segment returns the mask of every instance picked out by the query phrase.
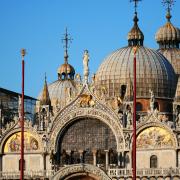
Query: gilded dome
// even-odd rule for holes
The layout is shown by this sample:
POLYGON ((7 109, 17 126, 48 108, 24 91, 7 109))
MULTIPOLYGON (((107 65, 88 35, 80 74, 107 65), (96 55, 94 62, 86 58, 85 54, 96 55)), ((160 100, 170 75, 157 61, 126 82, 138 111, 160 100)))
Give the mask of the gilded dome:
POLYGON ((74 66, 69 65, 71 64, 65 63, 63 64, 59 67, 57 71, 58 75, 67 75, 65 74, 73 76, 75 75, 75 71, 73 67, 74 66))
MULTIPOLYGON (((149 90, 152 90, 156 98, 173 98, 175 94, 176 80, 176 76, 173 67, 163 55, 154 50, 146 48, 140 45, 136 54, 137 60, 136 64, 137 70, 137 74, 136 78, 137 84, 137 98, 149 98, 150 96, 149 90)), ((96 74, 96 86, 97 90, 105 89, 108 96, 111 97, 119 96, 122 89, 122 87, 126 87, 126 97, 131 99, 133 95, 133 57, 134 59, 133 50, 133 46, 123 48, 119 49, 109 55, 103 62, 100 66, 96 74)))

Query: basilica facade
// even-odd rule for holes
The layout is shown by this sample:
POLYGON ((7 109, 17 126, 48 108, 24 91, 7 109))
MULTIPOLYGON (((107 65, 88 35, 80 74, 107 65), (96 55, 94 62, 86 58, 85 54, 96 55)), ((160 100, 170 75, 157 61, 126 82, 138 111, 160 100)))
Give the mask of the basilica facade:
MULTIPOLYGON (((97 72, 90 79, 89 74, 89 52, 85 49, 82 62, 83 64, 83 76, 76 74, 74 67, 70 65, 67 48, 65 48, 64 57, 64 63, 57 69, 57 80, 49 84, 45 78, 44 86, 42 92, 40 92, 36 105, 34 122, 26 120, 25 123, 24 142, 25 154, 24 161, 25 169, 25 179, 81 180, 107 180, 132 179, 132 155, 133 111, 133 82, 134 78, 133 73, 134 47, 137 47, 136 58, 137 62, 136 83, 136 103, 137 165, 137 179, 180 179, 180 64, 180 51, 179 47, 180 39, 180 29, 174 26, 171 22, 171 16, 169 8, 166 16, 167 20, 166 24, 157 31, 155 38, 159 45, 159 49, 155 50, 145 47, 143 43, 144 39, 144 35, 138 25, 138 17, 136 11, 134 15, 134 24, 128 35, 128 46, 119 49, 113 52, 104 59, 97 72)), ((1 128, 0 145, 0 178, 5 179, 19 179, 20 155, 20 127, 18 116, 11 119, 5 126, 1 128)), ((66 31, 65 38, 68 42, 68 35, 66 31)))

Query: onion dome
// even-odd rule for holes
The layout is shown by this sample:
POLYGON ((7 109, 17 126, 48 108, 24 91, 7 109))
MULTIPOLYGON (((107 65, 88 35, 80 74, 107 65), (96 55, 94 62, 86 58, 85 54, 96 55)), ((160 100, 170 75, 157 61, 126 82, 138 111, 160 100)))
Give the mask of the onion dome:
POLYGON ((170 11, 168 11, 166 16, 167 20, 167 23, 158 30, 155 36, 155 38, 158 44, 160 49, 165 48, 179 48, 180 38, 180 29, 176 27, 174 27, 170 20, 171 18, 170 11))
POLYGON ((128 34, 128 40, 129 46, 143 45, 144 37, 144 36, 138 25, 138 20, 139 20, 137 16, 137 12, 135 12, 135 15, 133 21, 134 21, 134 25, 133 27, 128 34))
POLYGON ((48 87, 47 84, 46 77, 45 75, 45 80, 43 89, 42 93, 40 97, 40 101, 41 105, 51 105, 51 101, 49 95, 48 87))
POLYGON ((160 53, 154 50, 144 47, 143 44, 144 37, 142 31, 138 28, 137 19, 137 13, 135 13, 134 23, 135 22, 134 26, 128 35, 128 42, 129 46, 119 49, 113 52, 108 56, 104 60, 100 66, 96 74, 95 85, 97 90, 99 94, 106 93, 106 96, 110 98, 121 96, 122 98, 122 93, 124 93, 127 100, 132 100, 133 96, 133 73, 134 51, 134 47, 138 47, 136 54, 136 82, 137 90, 136 88, 137 98, 150 98, 150 90, 153 91, 155 98, 167 99, 168 98, 173 99, 175 94, 176 80, 176 76, 174 70, 172 66, 166 58, 160 53), (135 32, 133 36, 133 32, 135 32))

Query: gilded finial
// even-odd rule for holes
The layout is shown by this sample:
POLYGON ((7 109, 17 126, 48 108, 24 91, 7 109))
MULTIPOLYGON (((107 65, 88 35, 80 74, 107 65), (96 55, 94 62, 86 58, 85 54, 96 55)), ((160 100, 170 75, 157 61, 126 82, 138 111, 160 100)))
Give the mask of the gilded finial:
POLYGON ((23 59, 26 54, 26 49, 22 48, 21 51, 21 55, 23 59))
POLYGON ((65 64, 68 64, 68 55, 69 41, 71 43, 73 39, 71 37, 70 38, 67 30, 67 26, 65 30, 64 38, 62 38, 62 42, 64 43, 64 46, 63 46, 65 50, 64 52, 64 56, 65 64))
POLYGON ((169 23, 171 18, 172 17, 170 12, 172 8, 172 7, 174 4, 175 0, 162 0, 163 5, 167 7, 166 8, 167 12, 166 17, 168 21, 169 23))

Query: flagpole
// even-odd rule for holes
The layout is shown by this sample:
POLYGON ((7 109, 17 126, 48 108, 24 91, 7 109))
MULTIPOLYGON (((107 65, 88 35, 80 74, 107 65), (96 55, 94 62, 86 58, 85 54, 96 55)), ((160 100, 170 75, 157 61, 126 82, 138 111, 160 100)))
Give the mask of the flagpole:
POLYGON ((24 68, 25 70, 24 66, 25 62, 24 64, 24 57, 26 53, 25 49, 23 49, 21 50, 22 62, 22 90, 21 105, 21 122, 20 120, 21 128, 21 152, 20 167, 20 180, 24 180, 24 68))
POLYGON ((134 52, 134 59, 133 63, 134 69, 134 81, 133 85, 134 83, 133 87, 134 85, 133 101, 133 149, 132 153, 133 159, 132 158, 133 163, 132 161, 133 167, 132 165, 133 171, 133 180, 136 180, 136 57, 137 47, 135 47, 133 48, 134 52))

